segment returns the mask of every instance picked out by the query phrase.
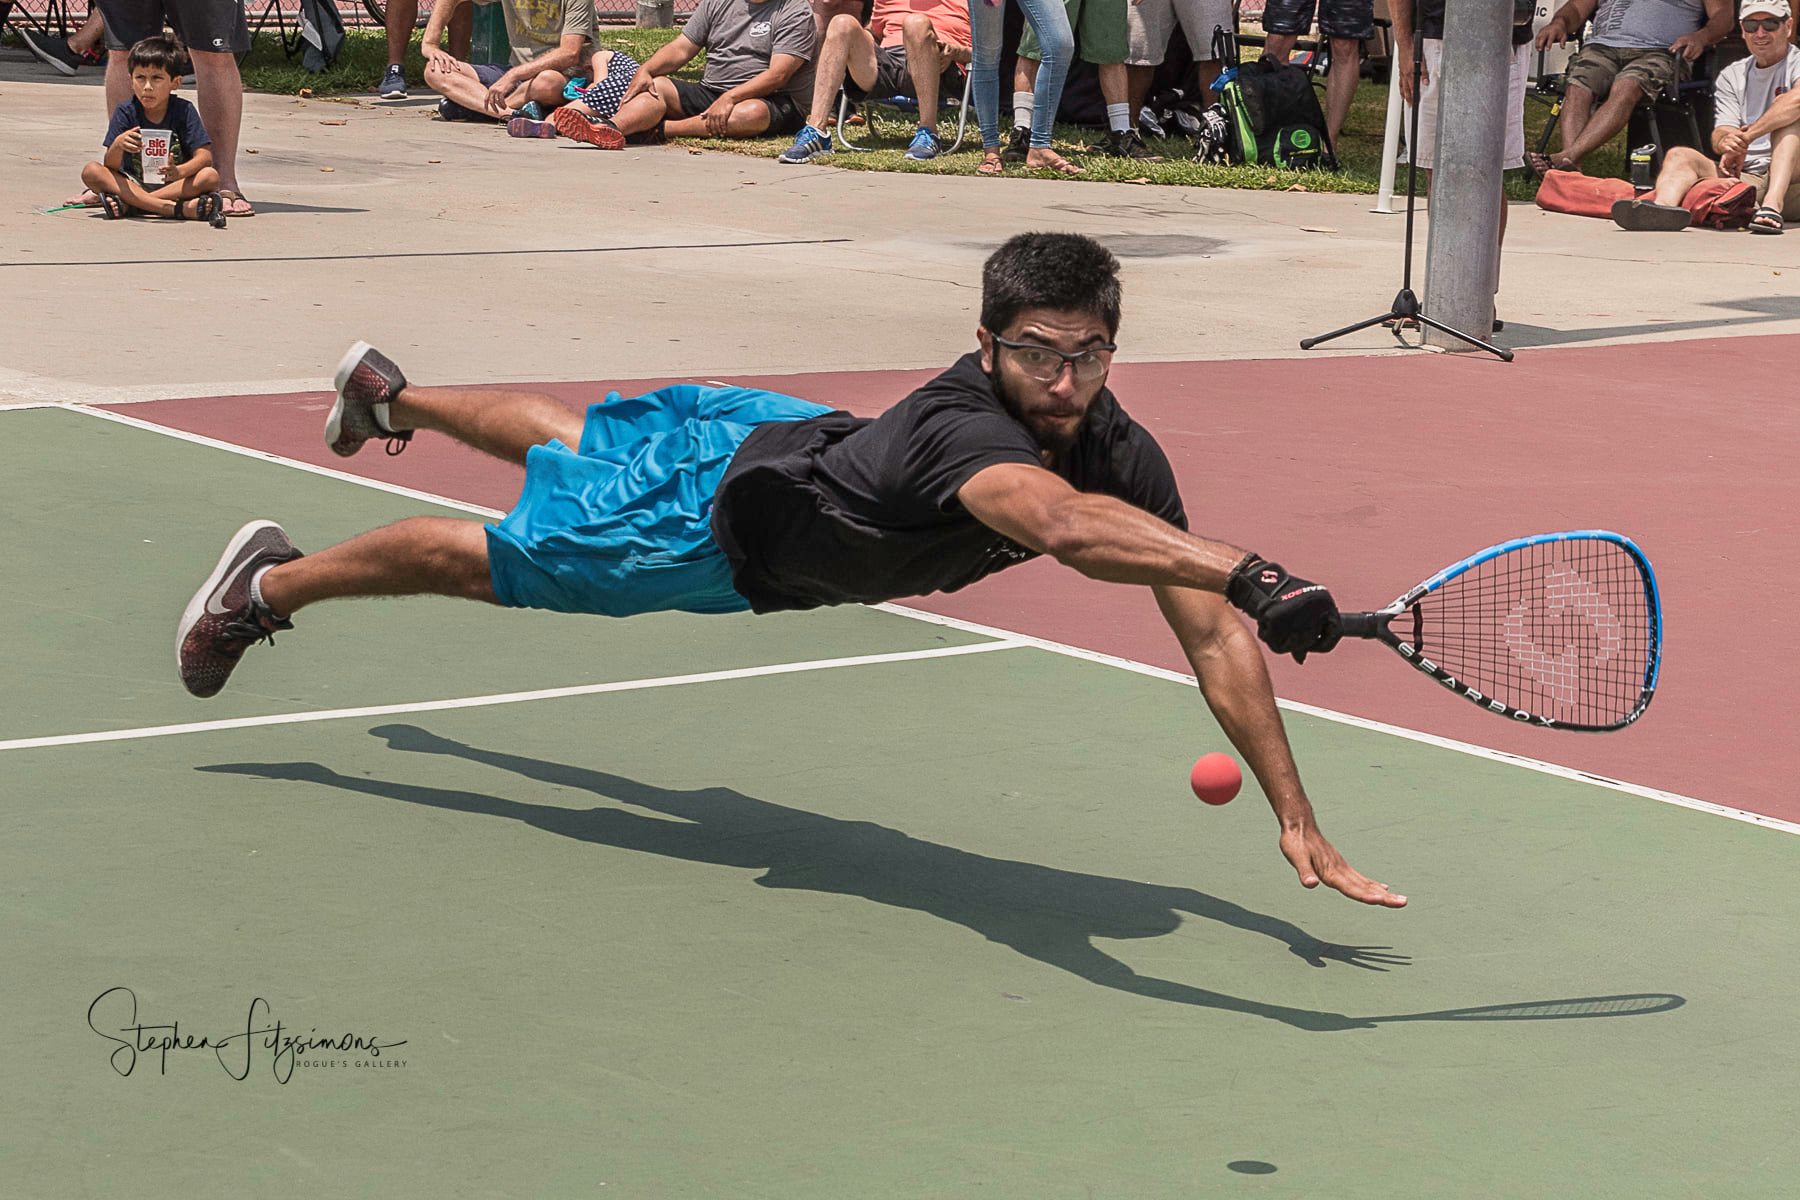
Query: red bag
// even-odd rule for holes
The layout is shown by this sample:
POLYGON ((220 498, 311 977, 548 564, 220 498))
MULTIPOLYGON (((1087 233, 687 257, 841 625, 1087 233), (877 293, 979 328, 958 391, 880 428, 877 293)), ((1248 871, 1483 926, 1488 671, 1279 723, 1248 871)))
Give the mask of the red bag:
POLYGON ((1631 199, 1636 193, 1630 182, 1624 179, 1591 177, 1574 171, 1550 170, 1543 177, 1536 197, 1537 205, 1548 211, 1576 215, 1610 219, 1613 204, 1622 199, 1631 199))
MULTIPOLYGON (((1615 202, 1633 198, 1637 193, 1628 180, 1592 177, 1571 171, 1551 170, 1544 175, 1536 197, 1538 205, 1547 211, 1608 219, 1615 202)), ((1682 205, 1690 210, 1694 224, 1720 229, 1742 228, 1748 225, 1756 207, 1754 187, 1740 179, 1716 178, 1697 182, 1683 198, 1682 205)))

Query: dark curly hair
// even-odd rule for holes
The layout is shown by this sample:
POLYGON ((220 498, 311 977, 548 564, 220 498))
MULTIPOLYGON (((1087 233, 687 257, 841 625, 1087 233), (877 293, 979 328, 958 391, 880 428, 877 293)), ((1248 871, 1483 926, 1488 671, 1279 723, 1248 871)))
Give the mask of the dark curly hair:
POLYGON ((1110 337, 1116 335, 1121 317, 1121 290, 1118 261, 1111 252, 1090 237, 1068 233, 1032 232, 1013 236, 988 259, 983 267, 981 325, 995 334, 1008 329, 1022 312, 1035 308, 1088 313, 1102 319, 1110 337))
POLYGON ((178 82, 186 72, 187 57, 181 46, 173 39, 166 36, 158 35, 141 39, 130 47, 128 58, 128 70, 133 71, 141 67, 159 69, 178 82))

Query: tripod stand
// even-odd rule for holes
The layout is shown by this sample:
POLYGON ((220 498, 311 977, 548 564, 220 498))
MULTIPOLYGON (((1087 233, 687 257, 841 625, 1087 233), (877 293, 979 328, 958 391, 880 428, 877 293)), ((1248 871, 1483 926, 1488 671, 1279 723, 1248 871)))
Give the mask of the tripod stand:
POLYGON ((1299 344, 1302 349, 1310 349, 1320 344, 1383 322, 1412 320, 1421 326, 1431 328, 1498 356, 1502 361, 1511 362, 1514 356, 1511 350, 1496 346, 1425 315, 1411 284, 1416 197, 1417 154, 1423 62, 1422 27, 1414 27, 1413 97, 1408 147, 1407 197, 1402 286, 1388 311, 1331 332, 1302 340, 1299 344))

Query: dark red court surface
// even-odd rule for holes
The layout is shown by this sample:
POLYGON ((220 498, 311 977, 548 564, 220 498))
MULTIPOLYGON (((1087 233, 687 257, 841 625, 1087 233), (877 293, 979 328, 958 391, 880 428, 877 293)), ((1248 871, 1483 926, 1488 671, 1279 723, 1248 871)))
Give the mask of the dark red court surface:
MULTIPOLYGON (((1658 697, 1638 726, 1618 734, 1585 735, 1517 729, 1435 688, 1379 645, 1355 644, 1300 668, 1283 659, 1273 670, 1281 696, 1791 820, 1800 819, 1800 797, 1779 781, 1798 725, 1790 678, 1797 580, 1796 490, 1789 473, 1800 458, 1800 410, 1781 378, 1753 365, 1795 361, 1800 336, 1524 351, 1513 364, 1448 355, 1119 365, 1111 381, 1122 402, 1164 445, 1180 477, 1195 531, 1252 548, 1332 587, 1345 608, 1377 608, 1434 570, 1498 540, 1556 529, 1611 528, 1635 538, 1657 567, 1666 616, 1666 659, 1658 697)), ((493 507, 508 508, 518 485, 518 470, 429 436, 395 459, 371 449, 352 461, 333 458, 319 436, 329 397, 316 394, 183 400, 121 406, 132 417, 493 507)), ((1185 671, 1187 667, 1146 591, 1091 583, 1041 560, 954 595, 906 602, 930 610, 1185 671)), ((887 407, 932 372, 870 372, 731 378, 869 414, 887 407)), ((544 389, 576 401, 598 397, 594 384, 549 384, 544 389)), ((629 395, 671 380, 609 382, 629 395)))

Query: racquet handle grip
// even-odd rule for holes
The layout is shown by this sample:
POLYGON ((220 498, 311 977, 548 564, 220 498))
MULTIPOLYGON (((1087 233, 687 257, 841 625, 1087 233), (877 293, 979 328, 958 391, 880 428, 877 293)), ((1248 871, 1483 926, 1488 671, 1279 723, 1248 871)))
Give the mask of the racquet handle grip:
POLYGON ((1360 613, 1341 613, 1340 618, 1343 636, 1370 639, 1379 639, 1391 618, 1390 614, 1374 612, 1362 612, 1360 613))

